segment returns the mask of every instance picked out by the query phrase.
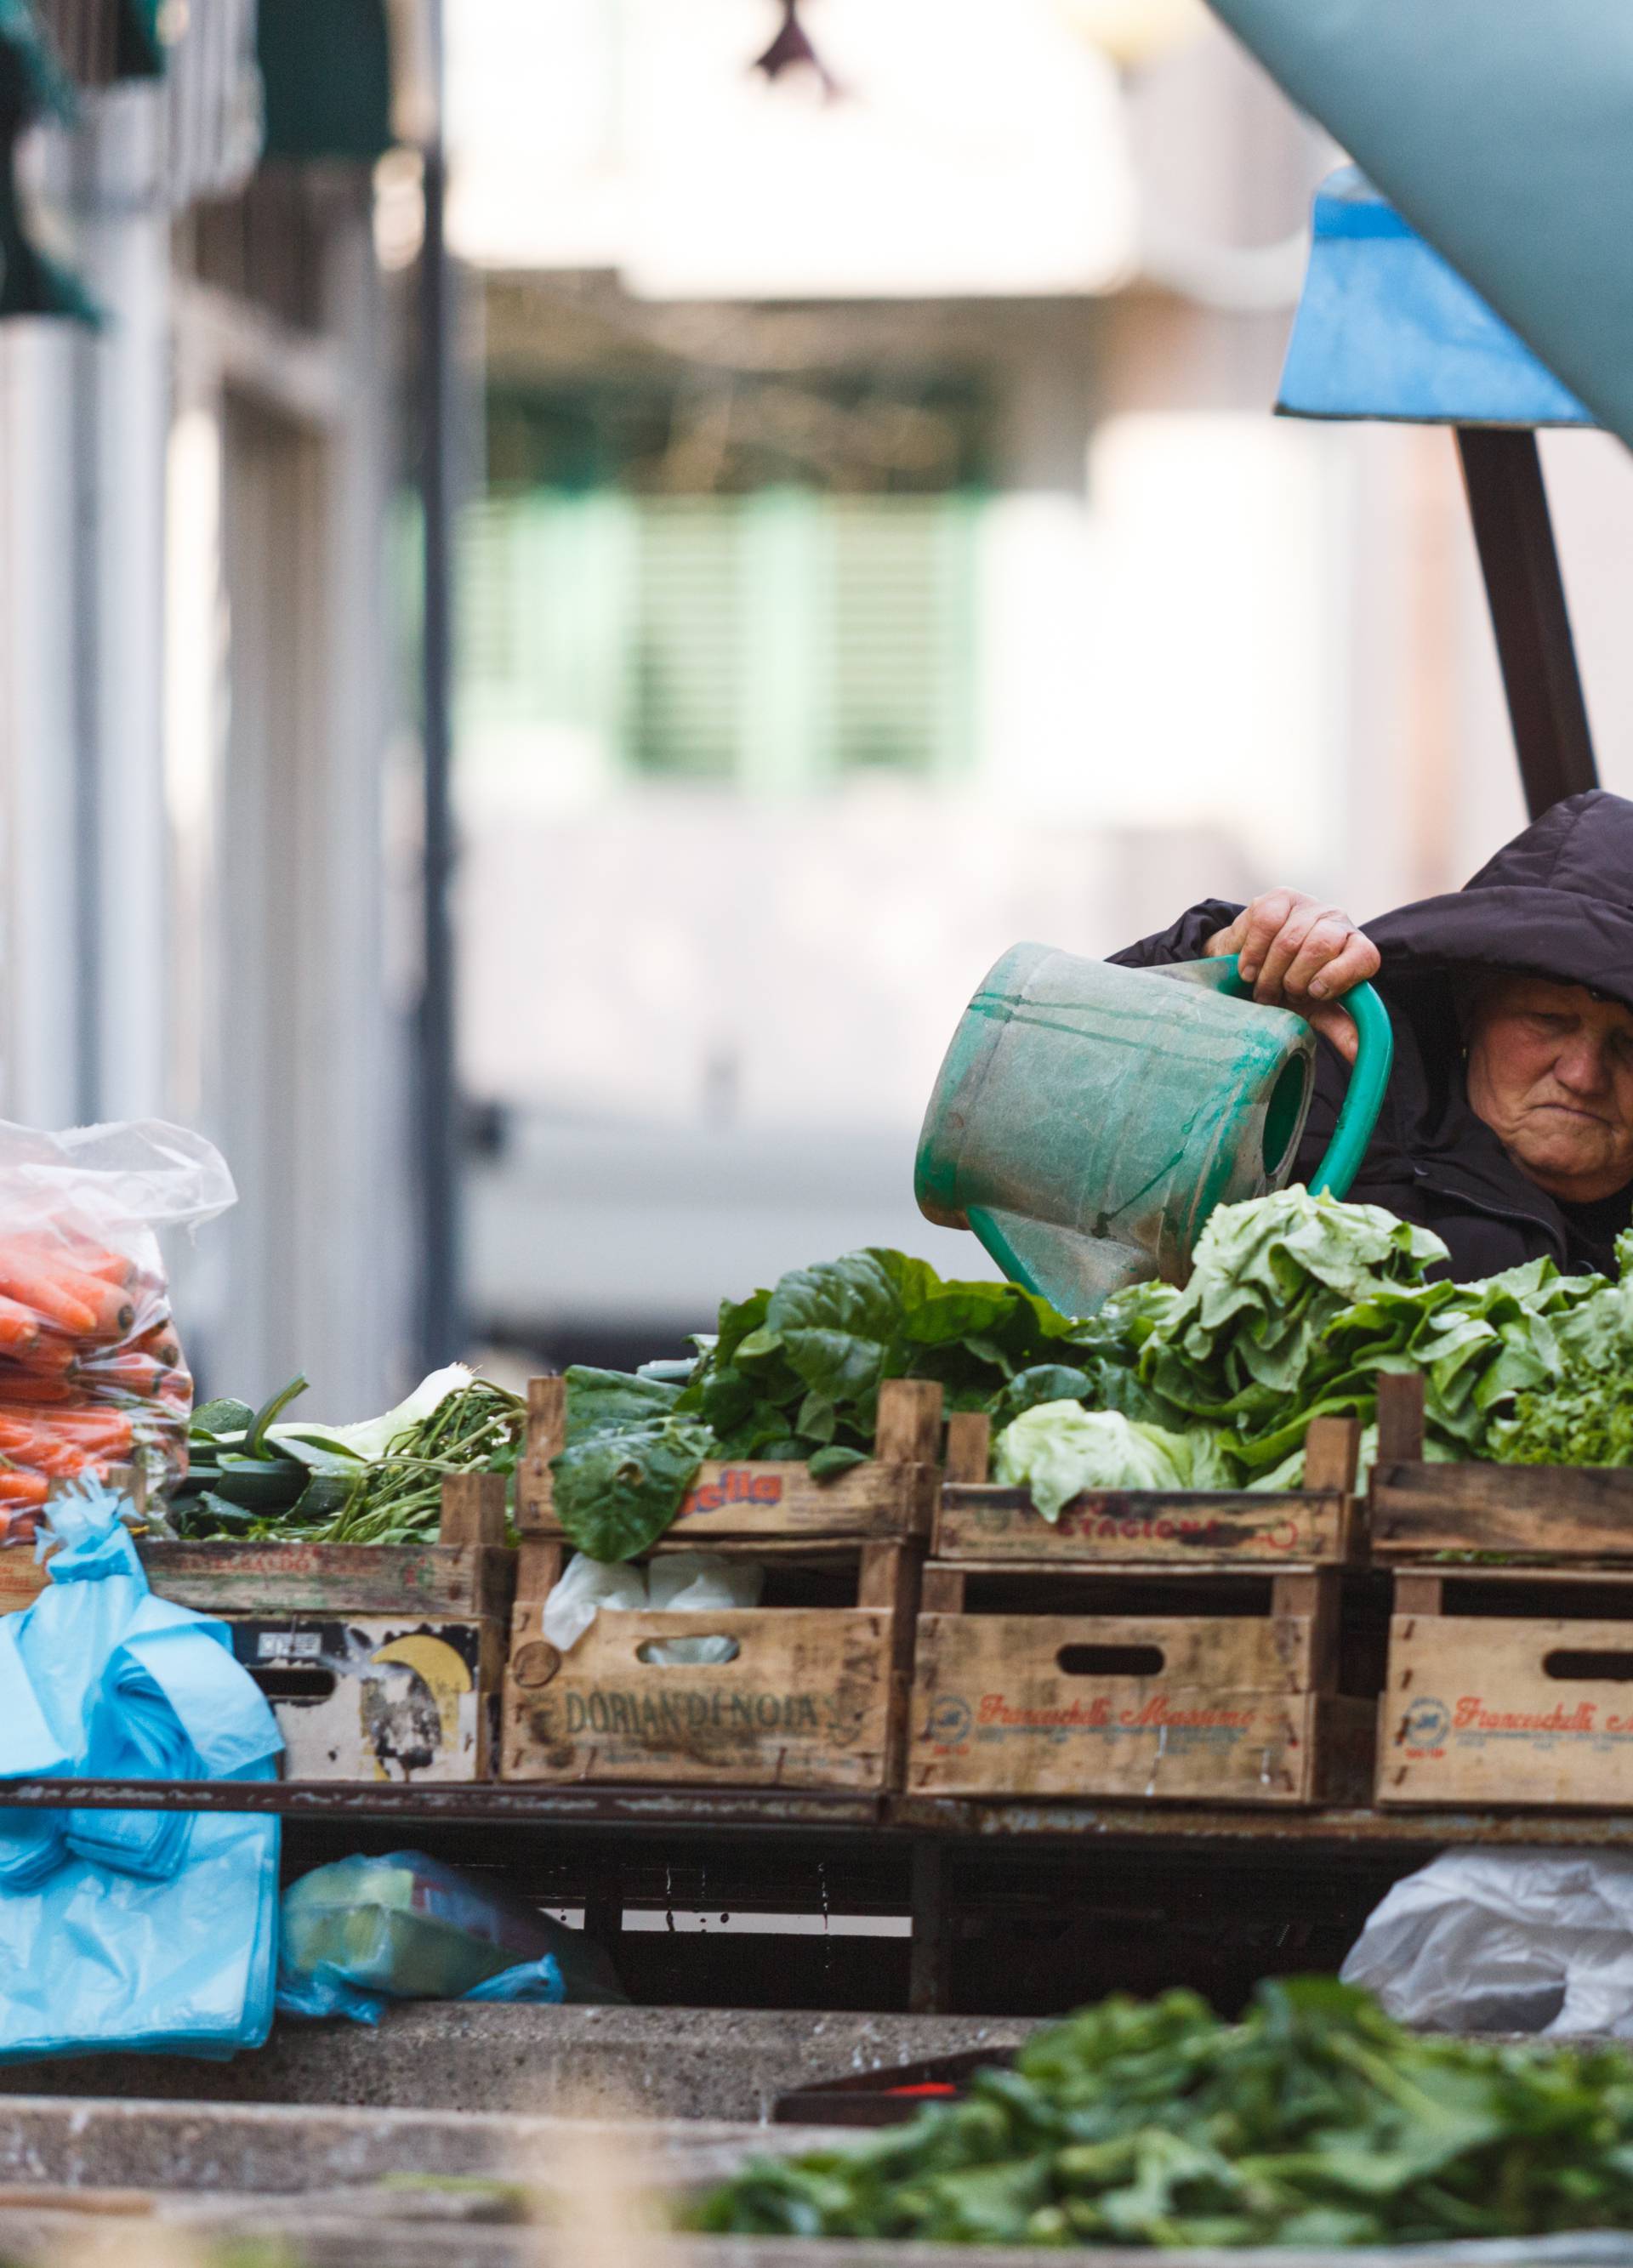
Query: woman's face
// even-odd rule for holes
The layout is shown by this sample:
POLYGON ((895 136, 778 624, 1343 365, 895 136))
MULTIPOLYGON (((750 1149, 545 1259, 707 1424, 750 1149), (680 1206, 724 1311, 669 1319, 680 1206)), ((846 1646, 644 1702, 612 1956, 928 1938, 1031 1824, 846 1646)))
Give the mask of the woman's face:
POLYGON ((1467 1096, 1477 1116, 1495 1131, 1513 1160, 1545 1191, 1565 1203, 1589 1203, 1611 1196, 1633 1182, 1633 1013, 1618 1003, 1598 999, 1585 987, 1520 976, 1496 977, 1478 991, 1471 1017, 1467 1059, 1467 1096))

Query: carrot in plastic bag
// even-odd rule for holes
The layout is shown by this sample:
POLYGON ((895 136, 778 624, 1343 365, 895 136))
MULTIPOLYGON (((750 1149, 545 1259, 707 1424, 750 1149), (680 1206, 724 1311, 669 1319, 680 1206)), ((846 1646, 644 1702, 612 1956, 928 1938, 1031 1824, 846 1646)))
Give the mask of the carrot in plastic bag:
POLYGON ((0 1504, 43 1505, 48 1494, 48 1483, 43 1475, 14 1468, 0 1467, 0 1504))
POLYGON ((160 1318, 157 1318, 134 1335, 130 1344, 133 1351, 151 1355, 166 1366, 174 1368, 181 1366, 181 1352, 168 1311, 160 1318))
POLYGON ((174 1374, 172 1366, 159 1360, 155 1356, 123 1348, 100 1355, 81 1356, 75 1363, 72 1377, 85 1391, 96 1393, 119 1391, 149 1399, 161 1392, 165 1380, 174 1374))
POLYGON ((4 1248, 25 1255, 50 1270, 63 1269, 122 1287, 129 1285, 139 1273, 137 1262, 72 1230, 62 1230, 55 1233, 26 1232, 4 1237, 4 1248))
POLYGON ((42 1330, 36 1343, 26 1349, 14 1351, 8 1365, 25 1375, 62 1380, 69 1379, 80 1350, 77 1342, 54 1330, 42 1330))
POLYGON ((0 1296, 0 1354, 12 1354, 26 1350, 38 1341, 41 1331, 40 1319, 31 1309, 11 1299, 0 1296))
POLYGON ((34 1376, 15 1366, 0 1362, 0 1393, 11 1403, 53 1407, 84 1402, 84 1392, 80 1386, 67 1377, 34 1376))
POLYGON ((33 1310, 36 1315, 76 1336, 93 1336, 98 1328, 98 1311, 57 1280, 56 1277, 23 1254, 0 1245, 0 1293, 33 1310))

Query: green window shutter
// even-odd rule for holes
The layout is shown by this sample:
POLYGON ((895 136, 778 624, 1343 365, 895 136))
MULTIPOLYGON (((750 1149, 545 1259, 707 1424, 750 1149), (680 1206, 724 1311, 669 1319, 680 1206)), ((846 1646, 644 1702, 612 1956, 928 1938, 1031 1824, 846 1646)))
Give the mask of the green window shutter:
POLYGON ((836 770, 876 767, 928 774, 955 772, 962 767, 973 705, 973 509, 970 498, 952 496, 832 499, 831 686, 831 761, 836 770))
POLYGON ((637 769, 651 774, 728 779, 737 772, 741 743, 741 688, 745 667, 743 509, 735 498, 700 497, 642 498, 637 505, 633 603, 629 659, 632 703, 629 754, 637 769))
POLYGON ((563 725, 580 728, 615 747, 621 741, 632 552, 631 502, 615 490, 604 489, 578 495, 545 490, 484 498, 466 509, 460 527, 457 631, 460 644, 459 715, 463 727, 563 725))

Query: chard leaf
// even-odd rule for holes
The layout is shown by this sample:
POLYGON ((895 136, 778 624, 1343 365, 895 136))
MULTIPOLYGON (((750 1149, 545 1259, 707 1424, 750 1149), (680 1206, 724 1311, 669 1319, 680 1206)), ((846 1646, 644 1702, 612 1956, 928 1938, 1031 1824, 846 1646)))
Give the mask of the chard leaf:
POLYGON ((669 1416, 683 1390, 678 1385, 588 1366, 573 1366, 565 1373, 567 1384, 567 1440, 570 1447, 626 1427, 645 1427, 669 1416))
POLYGON ((626 1560, 650 1548, 669 1528, 714 1440, 706 1428, 671 1417, 656 1422, 585 1434, 551 1462, 555 1508, 566 1538, 590 1558, 607 1563, 626 1560))

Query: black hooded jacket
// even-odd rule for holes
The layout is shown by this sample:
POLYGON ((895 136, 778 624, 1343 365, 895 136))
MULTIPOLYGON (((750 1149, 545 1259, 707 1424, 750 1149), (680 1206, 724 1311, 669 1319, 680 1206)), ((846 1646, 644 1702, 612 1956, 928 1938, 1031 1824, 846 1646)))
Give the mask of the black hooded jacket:
MULTIPOLYGON (((1470 1108, 1465 1087, 1463 1047, 1448 972, 1470 967, 1517 971, 1589 986, 1633 1008, 1633 803, 1598 789, 1560 802, 1500 850, 1460 891, 1421 902, 1363 924, 1382 958, 1376 986, 1391 1012, 1397 1053, 1381 1116, 1351 1195, 1434 1230, 1450 1248, 1453 1277, 1467 1281, 1547 1254, 1570 1272, 1614 1271, 1614 1238, 1633 1220, 1633 1185, 1603 1204, 1565 1208, 1531 1181, 1470 1108)), ((1237 917, 1238 905, 1211 900, 1192 909, 1170 928, 1112 957, 1128 966, 1153 965, 1203 957, 1208 939, 1237 917)), ((1348 1075, 1334 1049, 1321 1043, 1314 1101, 1295 1169, 1306 1179, 1325 1153, 1348 1075)))

